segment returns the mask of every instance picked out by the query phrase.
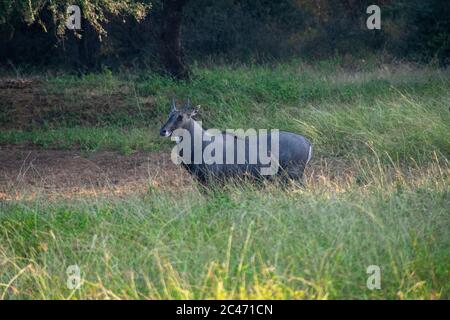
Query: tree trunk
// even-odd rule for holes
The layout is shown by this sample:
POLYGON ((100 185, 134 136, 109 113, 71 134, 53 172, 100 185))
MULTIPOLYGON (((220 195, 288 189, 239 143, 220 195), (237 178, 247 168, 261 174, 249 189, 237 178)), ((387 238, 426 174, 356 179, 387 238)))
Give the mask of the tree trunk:
POLYGON ((183 52, 181 44, 181 33, 182 11, 184 6, 187 2, 187 0, 165 0, 163 4, 163 23, 161 37, 160 52, 160 56, 166 70, 169 74, 178 79, 185 79, 189 78, 189 71, 184 62, 183 56, 183 52))

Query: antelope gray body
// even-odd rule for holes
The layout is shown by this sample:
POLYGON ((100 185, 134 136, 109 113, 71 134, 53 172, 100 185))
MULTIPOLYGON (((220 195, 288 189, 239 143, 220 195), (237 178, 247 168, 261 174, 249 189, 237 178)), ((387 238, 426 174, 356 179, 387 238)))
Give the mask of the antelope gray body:
POLYGON ((251 136, 239 137, 233 134, 223 132, 212 135, 202 128, 200 124, 192 118, 197 113, 198 109, 189 107, 189 100, 182 110, 177 110, 174 100, 172 103, 172 108, 167 121, 160 130, 160 135, 166 137, 174 137, 178 144, 182 138, 178 135, 179 129, 185 130, 191 137, 189 154, 179 154, 183 160, 182 165, 202 182, 206 182, 209 176, 220 179, 228 177, 242 177, 247 176, 271 178, 278 175, 295 180, 301 180, 305 167, 312 157, 312 145, 305 137, 291 132, 279 131, 276 139, 270 134, 265 135, 263 140, 259 135, 256 140, 251 136), (220 156, 222 161, 218 163, 210 163, 204 159, 199 162, 194 161, 194 149, 201 149, 202 153, 209 145, 215 142, 216 150, 221 148, 220 156), (267 158, 260 155, 259 148, 262 142, 266 142, 265 154, 269 156, 273 154, 274 148, 274 142, 278 144, 276 159, 271 159, 276 162, 276 171, 269 175, 262 174, 262 170, 268 170, 270 166, 267 162, 267 158), (257 145, 254 149, 251 144, 256 141, 257 145))

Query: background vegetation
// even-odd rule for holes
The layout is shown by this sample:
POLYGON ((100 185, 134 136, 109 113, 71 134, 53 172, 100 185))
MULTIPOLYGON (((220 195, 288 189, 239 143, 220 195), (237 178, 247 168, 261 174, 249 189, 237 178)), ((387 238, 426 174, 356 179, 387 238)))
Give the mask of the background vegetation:
POLYGON ((381 7, 382 21, 382 30, 366 30, 366 10, 372 1, 346 0, 333 1, 325 0, 312 1, 306 0, 261 1, 238 0, 215 1, 211 0, 190 1, 182 0, 151 1, 147 0, 99 0, 95 1, 35 0, 24 2, 8 0, 2 2, 0 12, 0 41, 3 45, 0 50, 0 63, 5 66, 24 64, 31 66, 58 66, 73 70, 100 69, 104 66, 129 68, 135 66, 151 67, 155 70, 166 71, 176 76, 187 76, 178 64, 185 65, 184 61, 205 63, 212 60, 260 62, 288 60, 294 57, 325 58, 332 55, 365 57, 367 53, 383 55, 387 57, 429 62, 433 61, 444 65, 449 62, 450 50, 450 5, 448 1, 438 0, 423 1, 417 0, 403 0, 399 1, 381 0, 376 3, 381 7), (67 4, 78 4, 82 9, 82 31, 65 31, 64 24, 67 4), (175 60, 167 59, 175 55, 175 60))

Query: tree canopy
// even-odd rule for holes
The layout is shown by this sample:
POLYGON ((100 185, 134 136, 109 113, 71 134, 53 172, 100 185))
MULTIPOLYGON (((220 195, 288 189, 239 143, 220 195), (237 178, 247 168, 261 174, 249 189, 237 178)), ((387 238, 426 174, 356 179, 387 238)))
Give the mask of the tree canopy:
POLYGON ((121 15, 134 17, 137 21, 141 21, 147 14, 152 5, 147 1, 125 0, 30 0, 26 1, 4 0, 0 4, 0 24, 8 24, 13 26, 19 23, 24 22, 29 25, 37 23, 42 27, 43 31, 47 31, 47 22, 42 19, 41 14, 43 10, 48 10, 51 14, 53 21, 57 26, 58 34, 64 34, 66 30, 65 26, 65 22, 67 18, 67 8, 71 5, 78 5, 81 9, 83 13, 83 18, 91 24, 99 34, 105 34, 104 24, 109 22, 108 15, 121 15))
POLYGON ((96 68, 105 65, 110 67, 133 64, 142 64, 156 69, 165 71, 178 78, 188 78, 187 62, 215 58, 238 61, 260 61, 289 59, 293 57, 317 58, 335 55, 364 55, 368 52, 428 62, 435 61, 445 65, 450 62, 450 1, 434 0, 427 1, 415 0, 381 0, 377 2, 381 9, 381 30, 368 30, 366 26, 367 7, 373 3, 368 0, 282 0, 278 1, 262 0, 90 0, 32 0, 26 1, 4 0, 0 2, 0 63, 25 63, 29 65, 71 65, 77 68, 96 68), (68 5, 78 4, 82 12, 82 31, 69 32, 65 27, 68 5))

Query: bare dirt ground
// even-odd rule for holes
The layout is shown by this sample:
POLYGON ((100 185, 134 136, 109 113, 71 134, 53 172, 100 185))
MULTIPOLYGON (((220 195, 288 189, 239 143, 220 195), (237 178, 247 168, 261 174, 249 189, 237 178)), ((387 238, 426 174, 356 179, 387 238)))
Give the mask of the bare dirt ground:
POLYGON ((81 125, 89 125, 101 122, 98 116, 100 114, 106 117, 112 117, 119 114, 131 115, 137 112, 143 116, 151 114, 155 103, 153 97, 139 97, 138 101, 141 107, 139 111, 132 107, 126 98, 130 92, 130 88, 123 86, 110 91, 103 91, 96 88, 85 87, 77 88, 63 88, 56 92, 44 84, 40 78, 16 79, 0 79, 0 129, 21 129, 26 130, 48 124, 69 120, 81 125))
MULTIPOLYGON (((81 196, 116 196, 145 193, 151 188, 155 189, 187 191, 195 187, 195 181, 182 166, 175 165, 170 158, 170 152, 137 152, 130 155, 124 155, 110 151, 100 151, 87 154, 79 151, 69 150, 56 150, 33 148, 25 146, 0 146, 0 201, 17 200, 30 200, 40 196, 47 199, 70 198, 81 196)), ((316 159, 308 166, 305 173, 305 180, 335 188, 343 183, 348 182, 348 178, 352 176, 349 167, 344 163, 336 161, 331 162, 320 159, 316 159)))
POLYGON ((145 192, 150 186, 155 187, 183 188, 192 186, 192 179, 183 168, 172 163, 169 152, 139 152, 129 155, 122 155, 115 152, 105 151, 94 152, 88 155, 75 151, 35 149, 7 146, 0 146, 0 200, 17 200, 25 198, 32 198, 39 194, 61 196, 69 198, 78 195, 88 195, 111 194, 117 195, 140 192, 145 192))

